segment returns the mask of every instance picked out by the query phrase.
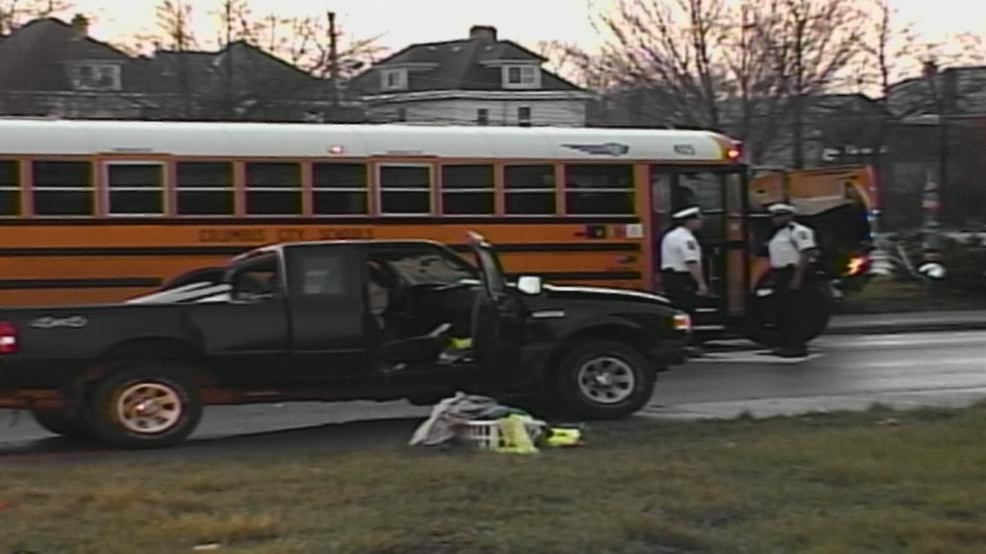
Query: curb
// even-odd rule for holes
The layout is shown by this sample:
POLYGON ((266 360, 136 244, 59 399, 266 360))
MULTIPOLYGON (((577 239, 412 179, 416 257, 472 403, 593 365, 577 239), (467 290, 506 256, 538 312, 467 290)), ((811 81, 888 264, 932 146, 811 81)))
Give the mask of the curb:
POLYGON ((986 318, 982 321, 962 321, 926 322, 911 322, 876 324, 852 324, 841 326, 832 326, 826 329, 823 335, 843 335, 876 334, 921 333, 933 332, 966 331, 986 330, 986 318))

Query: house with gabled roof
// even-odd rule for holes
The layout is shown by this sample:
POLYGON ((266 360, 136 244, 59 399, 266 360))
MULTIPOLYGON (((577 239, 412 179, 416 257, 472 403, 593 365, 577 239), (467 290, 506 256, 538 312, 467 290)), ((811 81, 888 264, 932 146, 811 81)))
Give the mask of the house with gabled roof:
POLYGON ((449 41, 413 44, 376 63, 354 80, 351 86, 361 94, 371 121, 445 125, 536 126, 585 126, 586 108, 592 94, 543 67, 547 59, 512 41, 499 39, 495 27, 473 25, 467 38, 449 41))
POLYGON ((150 56, 133 56, 90 35, 88 19, 79 13, 68 23, 56 18, 40 18, 17 28, 0 42, 0 115, 39 116, 92 119, 233 120, 272 121, 326 121, 359 122, 365 117, 362 105, 346 96, 334 103, 332 80, 319 78, 245 41, 234 41, 214 51, 156 51, 150 56))

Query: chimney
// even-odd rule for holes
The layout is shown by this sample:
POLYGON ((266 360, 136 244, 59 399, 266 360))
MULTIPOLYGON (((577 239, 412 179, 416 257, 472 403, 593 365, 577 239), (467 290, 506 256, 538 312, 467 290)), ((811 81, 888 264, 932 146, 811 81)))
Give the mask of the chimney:
POLYGON ((89 38, 89 25, 90 23, 87 17, 80 13, 78 13, 71 19, 71 26, 75 31, 78 38, 89 38))
POLYGON ((470 40, 475 40, 487 42, 497 42, 497 27, 481 25, 475 25, 470 28, 469 35, 470 40))
POLYGON ((938 66, 935 60, 930 59, 924 61, 922 67, 922 74, 924 78, 929 78, 933 77, 938 74, 938 66))

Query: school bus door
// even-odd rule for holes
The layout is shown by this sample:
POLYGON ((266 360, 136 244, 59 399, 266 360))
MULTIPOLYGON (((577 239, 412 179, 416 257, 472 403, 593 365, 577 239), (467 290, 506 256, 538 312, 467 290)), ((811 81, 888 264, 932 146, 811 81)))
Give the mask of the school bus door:
POLYGON ((746 175, 744 167, 685 167, 651 166, 651 205, 653 217, 654 272, 660 274, 660 243, 663 236, 673 225, 670 215, 686 207, 697 204, 701 207, 703 215, 703 227, 697 236, 703 248, 705 276, 710 288, 710 296, 695 313, 695 329, 700 332, 718 332, 726 329, 728 318, 742 315, 745 299, 750 289, 747 278, 749 261, 746 219, 742 216, 746 212, 745 200, 746 175))

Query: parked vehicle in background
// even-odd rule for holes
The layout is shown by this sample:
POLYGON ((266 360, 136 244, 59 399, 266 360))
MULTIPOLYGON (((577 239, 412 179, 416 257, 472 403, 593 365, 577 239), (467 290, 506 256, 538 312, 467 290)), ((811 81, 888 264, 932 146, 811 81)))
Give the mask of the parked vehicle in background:
POLYGON ((494 247, 477 233, 468 241, 477 262, 472 266, 443 245, 429 241, 330 241, 285 243, 262 247, 234 258, 225 266, 221 283, 145 296, 123 304, 0 309, 0 408, 30 409, 39 423, 54 433, 98 440, 121 447, 158 447, 179 444, 195 430, 205 405, 284 401, 405 400, 427 405, 460 390, 506 398, 520 397, 555 403, 582 418, 621 418, 636 412, 652 398, 657 373, 682 362, 691 320, 661 297, 640 292, 548 285, 536 276, 522 276, 515 285, 508 283, 494 247), (387 292, 383 312, 371 311, 370 283, 387 292), (469 347, 454 347, 453 336, 472 340, 469 347))

